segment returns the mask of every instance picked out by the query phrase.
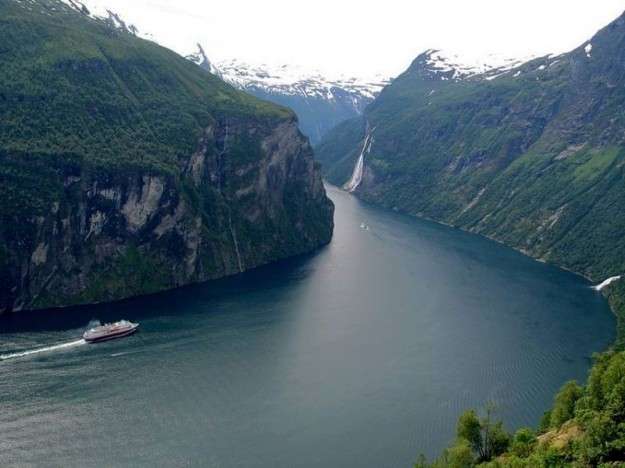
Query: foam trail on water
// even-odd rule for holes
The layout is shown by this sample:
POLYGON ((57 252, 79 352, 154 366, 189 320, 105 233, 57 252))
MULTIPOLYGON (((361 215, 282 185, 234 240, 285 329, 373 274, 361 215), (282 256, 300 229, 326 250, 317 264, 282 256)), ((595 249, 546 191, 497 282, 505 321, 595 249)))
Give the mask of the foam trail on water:
POLYGON ((16 358, 29 356, 37 354, 55 351, 74 347, 79 346, 86 344, 86 341, 83 339, 73 341, 64 343, 62 343, 46 347, 38 348, 26 351, 8 354, 0 355, 0 361, 5 360, 16 358))

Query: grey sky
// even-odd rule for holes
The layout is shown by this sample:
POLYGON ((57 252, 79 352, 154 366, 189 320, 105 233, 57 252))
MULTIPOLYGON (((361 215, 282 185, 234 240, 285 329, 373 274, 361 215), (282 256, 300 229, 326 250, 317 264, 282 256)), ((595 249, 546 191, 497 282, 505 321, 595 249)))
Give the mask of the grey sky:
POLYGON ((319 0, 303 2, 284 0, 249 1, 245 0, 92 0, 118 11, 141 29, 153 33, 159 42, 181 53, 191 50, 195 42, 201 42, 212 59, 217 61, 234 58, 255 63, 291 63, 322 70, 364 75, 379 73, 395 75, 403 70, 417 54, 428 48, 441 48, 464 54, 477 55, 497 53, 516 57, 566 51, 580 44, 625 10, 625 0, 602 0, 593 2, 576 0, 535 0, 513 1, 500 0, 360 1, 319 0))

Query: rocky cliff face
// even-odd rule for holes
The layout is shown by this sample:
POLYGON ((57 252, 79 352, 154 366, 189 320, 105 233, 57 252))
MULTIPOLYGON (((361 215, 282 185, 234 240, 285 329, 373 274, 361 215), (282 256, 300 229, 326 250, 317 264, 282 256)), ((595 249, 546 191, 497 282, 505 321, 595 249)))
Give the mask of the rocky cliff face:
POLYGON ((306 252, 331 240, 333 207, 326 196, 308 141, 298 132, 296 120, 292 119, 273 127, 260 127, 254 122, 221 122, 206 128, 194 152, 181 161, 184 176, 179 178, 147 171, 107 174, 75 166, 58 166, 59 197, 51 201, 43 213, 25 219, 20 214, 2 219, 3 270, 0 291, 0 311, 32 309, 114 300, 235 274, 276 260, 306 252), (259 149, 246 164, 234 166, 231 161, 238 149, 236 140, 258 137, 259 149), (19 230, 9 229, 19 223, 19 230))
POLYGON ((118 31, 76 13, 52 0, 36 3, 46 14, 6 1, 0 9, 6 25, 12 28, 18 50, 23 24, 36 24, 48 37, 29 42, 35 63, 48 62, 47 87, 40 88, 29 61, 14 62, 8 54, 0 56, 0 98, 4 101, 0 145, 0 312, 46 308, 114 300, 158 291, 238 273, 286 257, 307 252, 331 240, 333 207, 327 197, 307 139, 300 134, 294 114, 245 96, 216 79, 211 79, 190 63, 157 46, 118 31), (93 37, 102 52, 86 60, 81 55, 86 51, 60 47, 67 34, 79 36, 91 51, 93 37), (58 48, 60 56, 43 56, 44 42, 58 48), (57 119, 40 121, 36 114, 55 114, 57 119), (16 79, 25 79, 23 89, 12 85, 16 79), (55 30, 58 21, 63 23, 63 29, 55 30), (164 94, 154 94, 162 86, 164 94))

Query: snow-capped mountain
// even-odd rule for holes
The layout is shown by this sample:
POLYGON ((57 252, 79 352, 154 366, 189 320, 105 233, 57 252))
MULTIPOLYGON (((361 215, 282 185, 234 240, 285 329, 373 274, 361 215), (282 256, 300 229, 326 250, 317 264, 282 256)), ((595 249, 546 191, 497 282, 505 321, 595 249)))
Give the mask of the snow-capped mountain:
POLYGON ((470 79, 483 79, 490 80, 520 66, 535 57, 529 56, 521 58, 514 58, 493 54, 474 56, 435 49, 429 49, 416 58, 411 68, 418 67, 421 72, 438 77, 442 80, 451 80, 456 81, 470 79))
POLYGON ((317 143, 328 131, 341 122, 362 114, 365 108, 391 80, 380 77, 369 79, 341 76, 329 77, 313 70, 308 70, 292 65, 271 66, 266 64, 253 65, 236 60, 223 61, 212 67, 199 46, 197 53, 187 56, 192 60, 217 75, 234 86, 258 97, 292 108, 299 117, 301 130, 308 136, 313 144, 317 143))
MULTIPOLYGON (((218 76, 238 88, 256 96, 292 108, 298 116, 302 132, 308 136, 313 144, 319 141, 326 132, 342 121, 360 115, 366 107, 390 80, 378 76, 371 79, 340 76, 329 77, 319 72, 291 65, 272 66, 265 64, 252 65, 235 59, 223 61, 216 64, 209 59, 202 45, 197 44, 192 52, 180 54, 208 72, 218 76)), ((109 6, 108 0, 58 0, 60 5, 74 9, 95 20, 103 22, 112 28, 126 32, 167 46, 167 41, 172 39, 164 34, 161 41, 158 34, 154 35, 145 32, 126 21, 124 11, 120 14, 109 6)), ((30 0, 14 0, 26 3, 30 0)), ((180 48, 176 48, 177 53, 181 53, 180 48)))
POLYGON ((305 69, 297 66, 288 64, 273 66, 265 64, 253 65, 234 59, 228 61, 220 62, 217 67, 224 79, 239 88, 258 88, 270 92, 277 92, 281 94, 302 95, 333 99, 333 90, 337 88, 347 90, 364 99, 373 99, 390 80, 380 76, 367 79, 356 77, 337 76, 333 77, 325 75, 318 71, 305 69))
MULTIPOLYGON (((353 77, 337 76, 333 77, 292 65, 271 66, 266 64, 254 65, 237 60, 222 61, 213 66, 200 45, 198 50, 187 57, 238 88, 257 96, 292 108, 299 115, 302 131, 307 134, 313 143, 319 142, 326 132, 345 120, 362 114, 364 110, 391 80, 387 77, 377 76, 368 79, 353 77)), ((490 80, 516 69, 535 57, 514 58, 495 54, 477 55, 463 54, 435 49, 429 49, 419 56, 413 65, 419 68, 420 72, 444 81, 477 80, 490 80)))
MULTIPOLYGON (((388 76, 374 76, 370 77, 334 75, 290 64, 254 64, 235 59, 211 61, 201 44, 186 49, 186 54, 178 45, 175 50, 192 62, 236 87, 256 96, 292 108, 298 116, 301 129, 315 145, 331 129, 343 121, 361 115, 365 109, 391 80, 388 76)), ((524 63, 528 58, 516 59, 493 55, 473 56, 430 49, 419 56, 413 64, 423 73, 441 80, 492 79, 524 63)), ((112 27, 167 46, 172 39, 164 30, 161 34, 151 35, 125 20, 125 10, 120 14, 107 6, 110 0, 59 0, 59 2, 112 27)))

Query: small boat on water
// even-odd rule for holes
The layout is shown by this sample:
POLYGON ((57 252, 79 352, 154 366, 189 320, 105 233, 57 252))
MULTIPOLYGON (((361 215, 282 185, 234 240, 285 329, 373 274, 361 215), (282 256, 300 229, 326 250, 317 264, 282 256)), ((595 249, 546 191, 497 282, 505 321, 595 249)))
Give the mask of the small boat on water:
POLYGON ((134 323, 126 320, 122 320, 117 322, 94 327, 86 331, 83 335, 84 340, 88 343, 95 343, 120 338, 128 336, 134 333, 138 329, 139 325, 138 323, 134 323))

